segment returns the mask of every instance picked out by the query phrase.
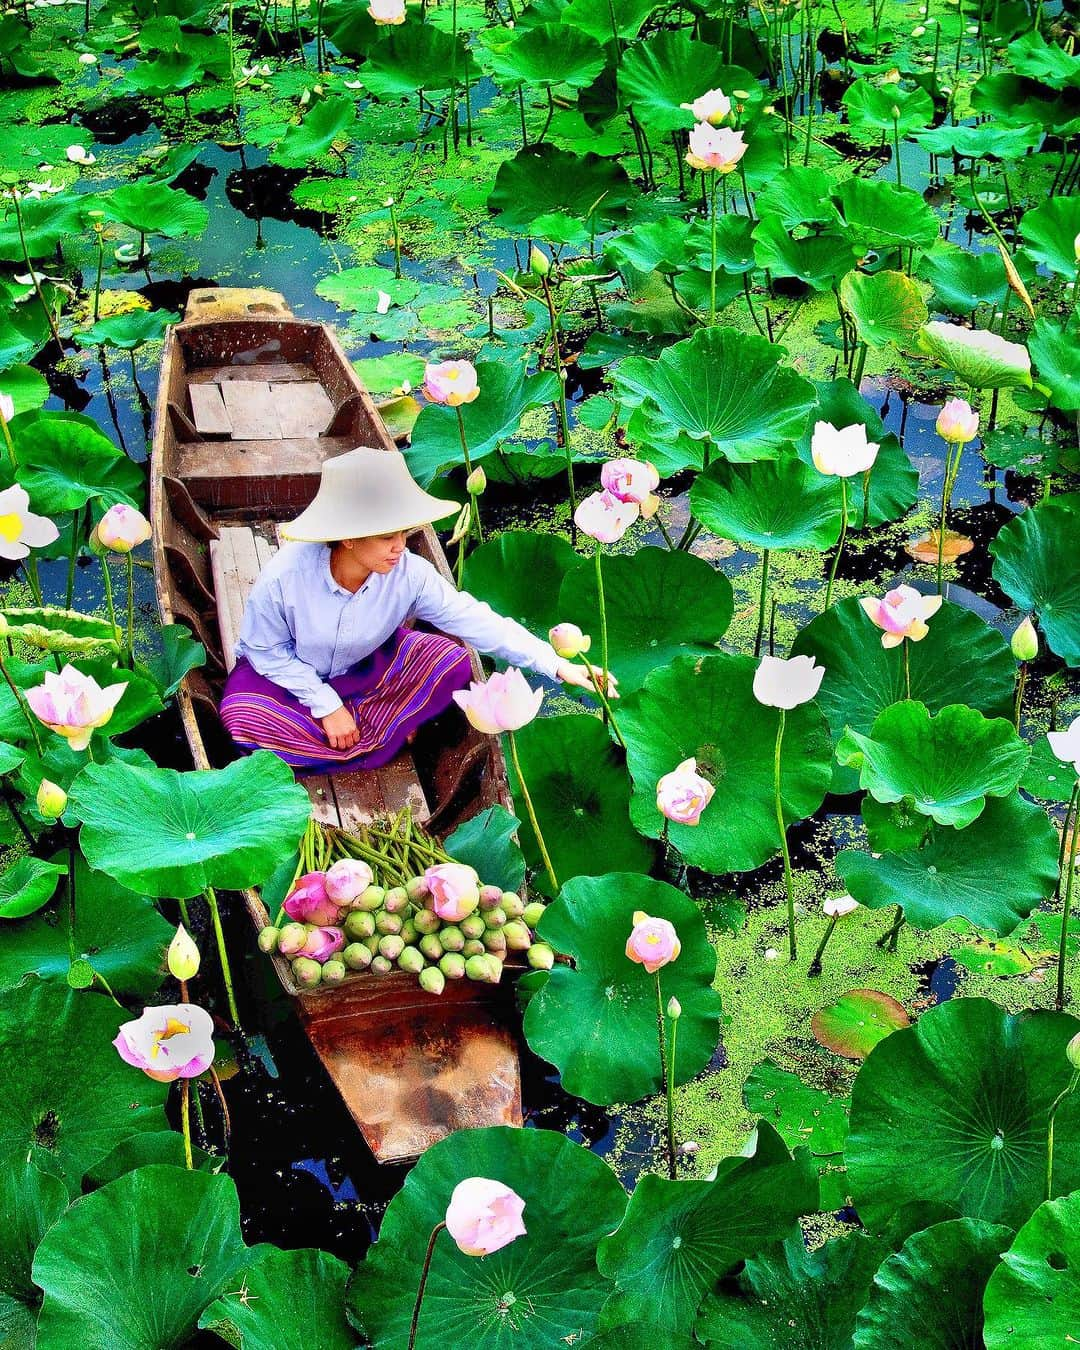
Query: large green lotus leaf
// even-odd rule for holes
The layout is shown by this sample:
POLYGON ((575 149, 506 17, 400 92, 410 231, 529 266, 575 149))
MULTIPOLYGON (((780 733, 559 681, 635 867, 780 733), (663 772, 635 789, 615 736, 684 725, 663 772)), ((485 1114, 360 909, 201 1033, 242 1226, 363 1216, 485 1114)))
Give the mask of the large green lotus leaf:
POLYGON ((767 1059, 754 1067, 743 1087, 743 1098, 748 1111, 756 1117, 765 1118, 780 1134, 789 1148, 808 1146, 818 1171, 820 1190, 820 1208, 826 1212, 838 1209, 847 1204, 846 1182, 842 1167, 843 1144, 846 1137, 849 1102, 806 1084, 794 1073, 780 1069, 772 1060, 767 1059))
MULTIPOLYGON (((773 764, 779 712, 756 701, 751 688, 757 663, 750 657, 722 653, 701 657, 684 656, 650 675, 641 690, 624 700, 617 717, 628 747, 627 762, 635 787, 629 810, 634 824, 646 837, 659 838, 666 824, 670 841, 689 864, 714 872, 745 871, 758 867, 780 849, 774 801, 773 764), (656 782, 681 762, 695 757, 699 770, 717 789, 696 827, 666 821, 656 806, 656 782)), ((819 708, 811 702, 788 712, 781 766, 781 795, 786 822, 810 816, 822 803, 830 781, 829 731, 819 708)))
POLYGON ((1041 800, 1066 804, 1071 798, 1071 792, 1076 776, 1072 764, 1061 760, 1052 751, 1047 737, 1043 734, 1032 747, 1030 759, 1019 784, 1022 790, 1041 800))
POLYGON ((680 431, 696 441, 704 441, 706 458, 712 446, 722 456, 736 463, 772 457, 780 443, 801 436, 813 400, 813 387, 806 380, 781 364, 785 352, 762 338, 727 328, 708 327, 666 349, 657 360, 631 356, 619 364, 614 375, 615 394, 625 408, 653 407, 669 438, 680 431))
MULTIPOLYGON (((985 1318, 984 1337, 986 1350, 1019 1350, 1020 1346, 1068 1345, 1080 1320, 1080 1290, 1075 1273, 1080 1265, 1080 1194, 1075 1193, 1042 1203, 1024 1223, 987 1283, 983 1303, 985 1318)), ((1055 1145, 1055 1180, 1057 1184, 1057 1158, 1055 1145)))
POLYGON ((855 1350, 908 1350, 917 1344, 922 1350, 983 1350, 983 1293, 987 1282, 1013 1237, 1012 1228, 966 1218, 938 1223, 909 1237, 900 1250, 884 1261, 873 1280, 866 1306, 859 1312, 854 1339, 855 1350))
MULTIPOLYGON (((179 1131, 167 1129, 131 1135, 124 1140, 86 1174, 83 1185, 84 1192, 97 1189, 138 1168, 153 1164, 165 1164, 178 1167, 186 1166, 183 1134, 179 1131)), ((226 1156, 209 1154, 193 1143, 192 1158, 194 1166, 200 1170, 212 1173, 224 1170, 227 1165, 226 1156)))
POLYGON ((590 1350, 699 1350, 699 1342, 689 1335, 675 1334, 654 1324, 635 1323, 614 1328, 591 1339, 589 1343, 590 1350))
POLYGON ((296 847, 310 815, 310 800, 285 763, 271 752, 259 751, 220 770, 185 772, 120 764, 90 764, 74 783, 70 796, 71 808, 82 823, 81 844, 90 865, 133 889, 157 897, 189 897, 200 893, 208 886, 239 890, 263 882, 296 847))
MULTIPOLYGON (((942 241, 920 260, 918 274, 933 285, 935 304, 959 316, 971 315, 980 303, 1001 305, 1008 291, 1008 280, 999 255, 994 251, 972 253, 960 247, 942 241)), ((1034 268, 1023 268, 1024 255, 1017 255, 1018 268, 1029 273, 1024 279, 1030 281, 1034 268)))
POLYGON ((161 52, 152 59, 141 59, 124 72, 118 92, 125 93, 134 92, 140 94, 159 97, 189 89, 204 76, 204 69, 196 57, 177 51, 161 52))
POLYGON ((934 104, 929 94, 921 88, 905 91, 895 85, 876 86, 866 79, 858 79, 845 90, 842 100, 852 127, 861 130, 887 131, 891 137, 896 130, 903 137, 928 127, 934 119, 934 104))
POLYGON ((916 133, 913 138, 931 154, 976 159, 990 157, 1002 160, 1014 159, 1025 155, 1039 144, 1045 134, 1040 127, 1027 124, 1009 128, 996 120, 979 125, 945 125, 916 133))
POLYGON ((0 328, 0 369, 11 366, 14 362, 31 360, 52 339, 47 321, 41 307, 36 305, 25 306, 5 314, 3 324, 0 328))
POLYGON ((198 1326, 215 1332, 224 1341, 240 1350, 342 1350, 353 1350, 357 1341, 345 1314, 345 1287, 351 1271, 343 1261, 328 1253, 313 1249, 281 1250, 269 1248, 261 1260, 245 1271, 239 1289, 225 1291, 200 1314, 198 1326))
POLYGON ((161 340, 168 326, 180 320, 180 314, 162 310, 135 309, 127 312, 100 319, 88 329, 74 334, 75 342, 81 347, 104 345, 128 351, 134 350, 147 342, 161 340))
POLYGON ((639 1180, 618 1229, 599 1244, 598 1263, 601 1273, 617 1283, 603 1310, 602 1326, 609 1327, 641 1320, 650 1321, 677 1333, 690 1333, 702 1297, 733 1267, 787 1234, 800 1215, 817 1210, 818 1184, 807 1154, 800 1150, 794 1159, 774 1129, 763 1121, 757 1126, 754 1153, 724 1159, 717 1167, 714 1179, 673 1181, 648 1173, 639 1180))
MULTIPOLYGON (((31 1159, 8 1159, 0 1170, 0 1212, 5 1216, 0 1231, 0 1293, 35 1307, 39 1294, 30 1277, 33 1255, 44 1234, 66 1209, 69 1202, 68 1189, 59 1178, 40 1169, 31 1159)), ((0 1344, 7 1350, 9 1343, 3 1334, 3 1323, 0 1317, 0 1344)))
POLYGON ((1055 88, 1080 84, 1080 57, 1068 52, 1055 43, 1048 43, 1039 31, 1034 29, 1009 43, 1008 51, 1011 65, 1019 74, 1031 76, 1044 82, 1055 88))
MULTIPOLYGON (((0 367, 3 371, 3 390, 6 396, 12 399, 16 415, 22 412, 39 410, 51 393, 47 382, 36 369, 28 365, 14 365, 3 370, 3 360, 0 360, 0 367)), ((5 325, 11 316, 5 315, 5 325)))
MULTIPOLYGON (((1064 1048, 1080 1026, 1073 1016, 1044 1011, 1009 1014, 988 999, 964 997, 932 1007, 916 1023, 889 1036, 870 1054, 855 1080, 846 1155, 851 1192, 863 1223, 875 1228, 908 1202, 948 1204, 961 1216, 1019 1228, 1043 1200, 1045 1189, 1047 1111, 1068 1085, 1072 1071, 1064 1048)), ((1064 1193, 1080 1187, 1080 1097, 1067 1096, 1058 1109, 1054 1162, 1055 1186, 1064 1193)))
POLYGON ((883 1241, 859 1231, 831 1240, 812 1252, 808 1251, 800 1229, 775 1246, 747 1261, 734 1286, 727 1284, 705 1297, 695 1325, 696 1337, 711 1350, 803 1350, 851 1350, 856 1316, 868 1293, 876 1269, 889 1249, 883 1241))
POLYGON ((517 836, 522 822, 499 803, 486 808, 460 825, 445 840, 445 849, 454 860, 473 866, 480 876, 482 883, 498 885, 505 891, 518 891, 525 878, 525 864, 517 836))
POLYGON ((1071 667, 1080 666, 1080 493, 1050 499, 1010 520, 990 543, 990 551, 994 558, 992 573, 995 580, 1021 609, 1037 612, 1048 646, 1071 667))
POLYGON ((18 919, 34 913, 49 901, 54 893, 59 879, 66 871, 66 867, 54 865, 35 857, 22 857, 6 868, 0 878, 0 919, 18 919))
MULTIPOLYGON (((601 871, 649 871, 653 850, 632 828, 629 815, 630 789, 622 763, 601 721, 593 716, 573 715, 539 718, 515 734, 524 776, 535 806, 544 838, 560 885, 579 875, 592 876, 601 871)), ((541 859, 531 827, 527 824, 521 829, 521 846, 531 866, 541 866, 541 859)), ((524 821, 527 817, 516 776, 511 767, 511 783, 515 790, 517 812, 524 821)), ((540 874, 534 884, 543 886, 545 878, 540 874)))
MULTIPOLYGON (((792 655, 813 655, 826 671, 816 699, 829 724, 835 744, 848 726, 866 735, 884 708, 905 698, 903 659, 899 649, 883 649, 879 633, 854 597, 837 602, 802 629, 792 645, 792 655)), ((1008 716, 1012 710, 1016 665, 1005 639, 977 615, 947 601, 929 623, 928 637, 909 645, 911 695, 935 713, 948 704, 964 702, 988 716, 1008 716)), ((857 790, 857 776, 839 765, 834 770, 833 791, 848 792, 857 790)))
POLYGON ((464 80, 467 62, 473 80, 481 73, 462 40, 429 24, 409 23, 393 29, 388 38, 375 44, 364 65, 364 82, 366 90, 379 99, 413 97, 420 89, 429 92, 447 89, 455 78, 460 82, 464 80))
POLYGON ((927 306, 914 282, 905 273, 886 271, 869 274, 851 271, 841 279, 839 291, 842 304, 854 320, 860 339, 876 349, 892 343, 901 348, 912 347, 922 324, 928 319, 927 306))
POLYGON ((235 1284, 253 1255, 241 1236, 238 1196, 232 1178, 154 1163, 127 1174, 83 1198, 50 1229, 36 1252, 32 1277, 45 1293, 38 1326, 42 1345, 77 1345, 87 1350, 171 1350, 185 1345, 196 1332, 201 1311, 235 1284))
POLYGON ((949 705, 932 718, 924 703, 906 700, 887 707, 876 720, 869 737, 849 729, 841 739, 836 753, 841 762, 860 772, 860 785, 884 805, 911 799, 915 808, 941 825, 961 829, 971 824, 984 810, 987 796, 1004 797, 1016 789, 1031 752, 1015 733, 1012 723, 1003 718, 988 719, 976 710, 961 704, 949 705))
POLYGON ((500 225, 509 231, 531 232, 554 243, 562 242, 542 227, 547 219, 565 216, 584 225, 587 230, 597 232, 623 221, 629 204, 634 200, 634 190, 625 172, 618 163, 591 153, 580 156, 546 143, 524 147, 500 166, 487 201, 488 208, 498 215, 500 225))
POLYGON ((1030 355, 1022 344, 1010 342, 986 330, 973 330, 933 320, 925 325, 920 340, 921 349, 932 358, 955 373, 960 381, 976 389, 1031 387, 1030 355))
POLYGON ((366 57, 385 32, 383 27, 375 24, 367 9, 357 7, 348 0, 329 0, 322 8, 322 24, 324 34, 343 56, 366 57))
POLYGON ((334 141, 340 137, 347 138, 356 121, 356 105, 352 96, 323 97, 311 107, 299 124, 290 126, 270 154, 271 162, 290 168, 307 168, 329 151, 334 141))
MULTIPOLYGON (((421 283, 407 277, 395 278, 391 269, 375 265, 367 265, 348 268, 320 279, 315 288, 317 294, 331 301, 341 309, 374 315, 378 310, 380 292, 389 295, 394 304, 403 306, 414 300, 422 293, 421 283)), ((419 381, 423 379, 423 362, 419 371, 419 381)))
POLYGON ((753 233, 754 257, 757 267, 769 270, 774 276, 796 278, 819 291, 828 291, 856 262, 856 251, 838 230, 829 230, 796 238, 778 215, 762 216, 753 233))
POLYGON ((163 954, 175 931, 147 897, 135 894, 100 872, 92 871, 77 853, 74 929, 69 933, 66 878, 61 885, 56 905, 47 913, 36 915, 5 929, 0 949, 0 991, 26 983, 33 975, 43 980, 66 983, 72 962, 86 962, 105 979, 115 994, 146 998, 159 987, 164 977, 163 954))
MULTIPOLYGON (((652 546, 640 548, 632 555, 603 558, 601 563, 607 622, 609 668, 618 675, 623 696, 640 687, 650 672, 680 656, 713 651, 730 623, 734 606, 732 587, 725 576, 702 559, 682 552, 652 546)), ((559 596, 559 617, 575 623, 594 638, 588 657, 595 665, 600 659, 601 630, 595 560, 580 562, 565 575, 559 596)))
POLYGON ((690 513, 706 528, 721 537, 764 550, 810 548, 823 551, 837 542, 841 526, 840 494, 837 484, 789 451, 777 459, 744 464, 715 463, 696 477, 690 492, 690 513))
POLYGON ((755 204, 760 219, 770 216, 778 217, 784 227, 790 230, 803 225, 817 225, 840 226, 840 214, 829 198, 830 180, 816 168, 792 166, 779 171, 758 195, 755 204))
POLYGON ((42 651, 53 652, 90 651, 103 647, 111 647, 115 652, 120 644, 116 628, 106 620, 57 607, 0 608, 0 616, 6 624, 5 635, 24 642, 42 651))
MULTIPOLYGON (((20 203, 22 234, 28 254, 34 259, 44 258, 54 253, 58 245, 71 238, 79 235, 82 229, 82 204, 71 195, 62 194, 38 199, 22 199, 20 203)), ((0 224, 0 261, 18 263, 22 269, 25 265, 25 253, 14 211, 10 209, 0 224)), ((5 315, 5 325, 10 321, 5 315)))
POLYGON ((580 557, 563 537, 526 531, 507 531, 481 544, 467 558, 463 575, 464 590, 490 604, 498 613, 516 620, 539 636, 546 637, 550 628, 564 619, 559 602, 560 587, 567 572, 579 563, 580 557))
POLYGON ((1074 314, 1065 327, 1043 316, 1037 320, 1029 340, 1029 351, 1038 371, 1040 384, 1049 388, 1051 405, 1065 412, 1075 412, 1080 409, 1080 375, 1077 371, 1076 353, 1080 344, 1080 322, 1074 314))
POLYGON ((586 88, 599 75, 605 64, 604 52, 599 42, 585 33, 561 23, 546 23, 527 30, 518 30, 509 44, 488 50, 487 61, 497 81, 504 89, 513 90, 520 87, 541 88, 545 86, 566 85, 574 89, 586 88))
POLYGON ((171 188, 162 183, 143 181, 122 185, 100 199, 107 219, 120 222, 142 233, 163 235, 168 238, 202 235, 208 223, 208 208, 184 191, 171 188))
POLYGON ((560 14, 560 22, 580 29, 602 43, 606 43, 612 39, 612 14, 619 37, 632 42, 637 37, 642 25, 657 6, 656 0, 572 0, 560 14))
POLYGON ((18 462, 16 478, 30 495, 33 509, 40 513, 50 515, 78 510, 92 497, 107 507, 119 502, 138 507, 143 497, 143 476, 138 465, 131 461, 89 421, 73 415, 50 411, 24 413, 12 420, 11 430, 18 462))
POLYGON ((632 230, 605 241, 605 257, 620 270, 628 265, 639 272, 646 273, 658 271, 668 274, 677 273, 688 265, 688 248, 691 226, 679 217, 664 217, 660 219, 638 223, 632 230))
POLYGON ((406 1344, 417 1280, 431 1230, 443 1220, 454 1186, 476 1175, 504 1183, 525 1201, 522 1221, 527 1233, 483 1259, 462 1254, 446 1233, 436 1240, 416 1341, 417 1350, 446 1350, 451 1346, 482 1350, 550 1350, 569 1336, 592 1336, 609 1284, 596 1270, 596 1245, 618 1225, 626 1205, 625 1193, 605 1161, 555 1131, 496 1128, 461 1130, 426 1150, 385 1212, 378 1239, 357 1269, 347 1294, 350 1319, 365 1331, 375 1350, 398 1350, 406 1344))
POLYGON ((1009 72, 981 76, 971 89, 971 107, 974 112, 993 115, 993 122, 988 121, 981 129, 992 143, 996 138, 991 134, 997 129, 992 123, 999 120, 1007 126, 1026 126, 1031 124, 1050 132, 1072 132, 1076 118, 1076 104, 1074 91, 1057 92, 1044 83, 1009 72))
POLYGON ((557 964, 527 1006, 523 1028, 531 1050, 559 1068, 565 1090, 599 1105, 634 1101, 659 1091, 662 1085, 657 1025, 657 978, 624 954, 637 910, 672 922, 679 936, 682 951, 659 974, 663 1006, 674 995, 682 1006, 676 1045, 675 1082, 686 1083, 708 1064, 716 1048, 719 1032, 720 997, 712 988, 717 960, 698 906, 673 887, 640 875, 610 873, 597 877, 580 877, 567 883, 541 919, 537 935, 559 953, 572 957, 573 965, 557 964))
POLYGON ((958 916, 1004 937, 1053 893, 1057 879, 1057 835, 1042 809, 1016 795, 989 799, 980 817, 962 830, 937 825, 920 848, 873 855, 856 851, 841 852, 835 866, 852 896, 872 909, 898 904, 914 927, 930 930, 958 916))
MULTIPOLYGON (((559 392, 552 372, 526 376, 524 363, 508 361, 479 361, 476 366, 480 394, 475 400, 460 409, 471 461, 475 463, 493 452, 503 440, 515 434, 523 415, 532 408, 556 400, 559 392)), ((407 458, 412 475, 426 488, 438 474, 465 464, 456 410, 442 405, 426 404, 416 421, 407 458)))
POLYGON ((834 1003, 813 1014, 811 1026, 815 1039, 826 1048, 849 1059, 864 1060, 878 1043, 896 1030, 910 1024, 911 1019, 901 1004, 889 995, 872 989, 856 989, 842 995, 834 1003))
POLYGON ((82 1175, 134 1131, 167 1129, 162 1106, 169 1090, 122 1062, 111 1043, 129 1014, 104 996, 37 984, 5 992, 0 998, 0 1077, 6 1086, 0 1097, 0 1158, 3 1168, 20 1166, 27 1160, 63 1181, 71 1195, 78 1195, 82 1175))
POLYGON ((743 68, 726 64, 720 45, 692 40, 686 31, 663 31, 632 45, 622 56, 619 63, 618 82, 621 96, 632 104, 636 117, 650 133, 664 134, 694 125, 694 115, 682 104, 688 104, 706 91, 719 88, 728 91, 739 88, 749 91, 757 90, 757 81, 743 68))
POLYGON ((1074 241, 1080 230, 1080 196, 1057 196, 1049 199, 1023 213, 1020 226, 1026 252, 1036 261, 1054 273, 1072 280, 1075 276, 1077 266, 1074 241))
POLYGON ((852 177, 839 184, 833 195, 841 210, 849 239, 860 255, 871 249, 883 252, 902 247, 926 250, 939 238, 939 223, 933 211, 916 190, 896 186, 882 181, 852 177))

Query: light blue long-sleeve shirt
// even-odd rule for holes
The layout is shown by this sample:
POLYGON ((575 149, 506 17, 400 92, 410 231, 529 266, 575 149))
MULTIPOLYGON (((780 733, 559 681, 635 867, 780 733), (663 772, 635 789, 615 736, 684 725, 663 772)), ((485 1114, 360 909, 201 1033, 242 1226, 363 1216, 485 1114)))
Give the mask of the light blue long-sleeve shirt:
POLYGON ((235 656, 244 657, 257 672, 295 695, 318 718, 325 717, 343 704, 327 681, 344 673, 375 650, 408 618, 417 618, 513 665, 526 666, 554 679, 559 659, 549 644, 535 637, 516 621, 498 615, 490 606, 451 586, 430 563, 408 549, 388 574, 373 573, 355 593, 339 585, 330 573, 328 544, 292 542, 283 545, 262 571, 251 592, 244 612, 235 656))

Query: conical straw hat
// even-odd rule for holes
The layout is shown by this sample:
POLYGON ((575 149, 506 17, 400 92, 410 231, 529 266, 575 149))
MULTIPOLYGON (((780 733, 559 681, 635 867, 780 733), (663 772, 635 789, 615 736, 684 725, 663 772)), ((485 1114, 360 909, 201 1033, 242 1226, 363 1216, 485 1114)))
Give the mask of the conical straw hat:
POLYGON ((332 542, 410 530, 454 514, 459 508, 456 503, 439 499, 422 490, 411 477, 404 456, 399 452, 361 447, 324 461, 318 491, 313 501, 296 519, 281 526, 280 533, 285 539, 314 542, 332 542))

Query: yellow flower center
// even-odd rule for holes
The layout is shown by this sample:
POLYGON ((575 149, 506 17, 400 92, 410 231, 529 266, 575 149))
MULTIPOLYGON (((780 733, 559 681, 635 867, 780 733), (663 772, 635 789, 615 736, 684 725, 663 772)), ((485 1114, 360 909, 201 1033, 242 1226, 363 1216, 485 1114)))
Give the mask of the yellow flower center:
POLYGON ((189 1033, 191 1029, 189 1024, 185 1024, 174 1018, 169 1018, 164 1030, 155 1033, 155 1041, 150 1053, 153 1060, 158 1054, 161 1047, 160 1043, 169 1039, 176 1035, 189 1033))
POLYGON ((645 940, 648 945, 658 945, 660 941, 659 935, 654 934, 647 934, 645 940))
POLYGON ((19 539, 22 532, 23 524, 22 517, 15 513, 0 515, 0 537, 6 542, 12 542, 19 539))

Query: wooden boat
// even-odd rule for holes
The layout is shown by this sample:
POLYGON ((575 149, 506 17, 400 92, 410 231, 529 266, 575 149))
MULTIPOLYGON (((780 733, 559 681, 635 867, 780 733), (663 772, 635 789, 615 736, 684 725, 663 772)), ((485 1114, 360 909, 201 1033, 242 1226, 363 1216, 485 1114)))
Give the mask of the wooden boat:
MULTIPOLYGON (((151 502, 156 586, 163 624, 184 623, 207 650, 207 664, 187 674, 177 696, 181 718, 196 767, 218 766, 237 756, 216 714, 248 591, 277 545, 277 523, 294 517, 315 495, 323 460, 359 445, 395 448, 380 417, 330 327, 296 317, 276 291, 224 288, 194 290, 183 319, 166 334, 152 445, 151 502)), ((357 974, 335 989, 297 990, 287 963, 277 957, 277 974, 295 1002, 311 1042, 379 1162, 408 1160, 455 1128, 521 1122, 520 1082, 511 989, 454 980, 439 999, 423 992, 413 976, 357 974)), ((498 740, 478 735, 461 719, 461 740, 445 746, 426 764, 405 753, 384 769, 303 779, 317 819, 348 830, 410 802, 415 820, 443 833, 492 803, 512 804, 498 740)), ((451 578, 441 547, 430 526, 410 535, 409 545, 451 578)), ((257 928, 270 921, 257 892, 242 896, 257 928)), ((483 677, 475 651, 471 654, 475 676, 483 677)))

